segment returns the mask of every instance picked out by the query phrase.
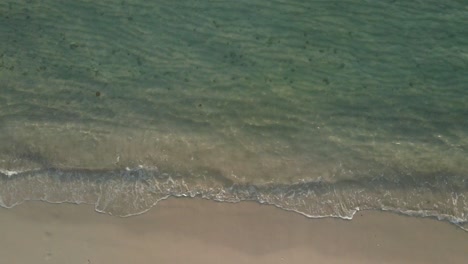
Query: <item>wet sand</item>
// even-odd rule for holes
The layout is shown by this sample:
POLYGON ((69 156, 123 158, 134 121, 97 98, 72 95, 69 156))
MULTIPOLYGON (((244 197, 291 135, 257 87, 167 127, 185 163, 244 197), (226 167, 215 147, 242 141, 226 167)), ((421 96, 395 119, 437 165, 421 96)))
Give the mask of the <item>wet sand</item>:
POLYGON ((52 204, 37 202, 29 202, 11 209, 0 209, 0 263, 94 263, 205 263, 348 263, 468 263, 468 233, 452 225, 431 219, 416 218, 383 212, 359 212, 352 221, 336 219, 309 219, 298 214, 281 210, 275 207, 246 202, 236 204, 220 203, 198 199, 177 199, 173 198, 162 202, 145 214, 128 218, 120 218, 96 213, 90 205, 52 204))

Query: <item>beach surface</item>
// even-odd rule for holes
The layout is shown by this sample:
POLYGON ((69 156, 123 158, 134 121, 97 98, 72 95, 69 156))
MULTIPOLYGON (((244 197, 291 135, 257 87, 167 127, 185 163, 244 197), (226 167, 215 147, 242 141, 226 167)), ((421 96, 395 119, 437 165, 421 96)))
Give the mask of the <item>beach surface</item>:
POLYGON ((249 202, 235 203, 222 203, 199 199, 173 198, 161 202, 146 213, 138 216, 123 218, 96 213, 90 205, 52 204, 40 202, 28 202, 11 209, 0 209, 0 262, 5 263, 68 263, 72 264, 125 263, 331 263, 466 263, 468 259, 468 233, 455 226, 431 219, 410 217, 384 212, 369 211, 357 213, 352 221, 331 218, 309 219, 296 213, 286 211, 270 206, 249 202))

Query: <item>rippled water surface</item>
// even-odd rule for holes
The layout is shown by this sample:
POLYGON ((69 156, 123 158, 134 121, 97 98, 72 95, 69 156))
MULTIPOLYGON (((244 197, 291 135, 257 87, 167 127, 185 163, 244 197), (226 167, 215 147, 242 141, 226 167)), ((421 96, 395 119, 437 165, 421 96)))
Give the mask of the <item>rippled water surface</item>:
POLYGON ((312 217, 335 216, 350 219, 357 210, 370 209, 397 211, 412 215, 433 216, 468 228, 468 31, 466 24, 468 5, 460 1, 268 1, 33 1, 7 1, 0 2, 0 157, 0 206, 11 207, 26 200, 38 200, 95 204, 98 211, 124 216, 142 213, 169 196, 200 196, 221 201, 253 200, 274 205, 312 217))

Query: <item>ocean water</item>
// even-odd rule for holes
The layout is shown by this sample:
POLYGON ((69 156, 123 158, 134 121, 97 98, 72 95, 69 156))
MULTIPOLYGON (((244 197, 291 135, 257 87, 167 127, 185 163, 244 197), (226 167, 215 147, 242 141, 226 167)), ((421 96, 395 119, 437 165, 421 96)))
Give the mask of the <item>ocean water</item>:
POLYGON ((53 1, 7 0, 0 3, 0 206, 9 208, 28 200, 94 204, 97 211, 119 216, 128 216, 146 212, 160 200, 173 196, 201 197, 228 202, 251 200, 273 205, 311 217, 332 217, 351 218, 357 210, 389 210, 410 215, 435 217, 468 229, 468 117, 468 4, 464 1, 372 1, 354 0, 344 1, 260 0, 220 1, 167 0, 157 1, 53 1))

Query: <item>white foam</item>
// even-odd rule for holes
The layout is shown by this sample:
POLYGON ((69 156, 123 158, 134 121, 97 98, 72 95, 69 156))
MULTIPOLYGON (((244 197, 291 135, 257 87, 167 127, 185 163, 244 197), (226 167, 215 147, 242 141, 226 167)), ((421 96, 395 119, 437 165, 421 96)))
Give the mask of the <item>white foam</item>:
POLYGON ((1 173, 9 177, 13 176, 14 175, 22 173, 24 171, 18 171, 10 170, 0 169, 0 173, 1 173))

